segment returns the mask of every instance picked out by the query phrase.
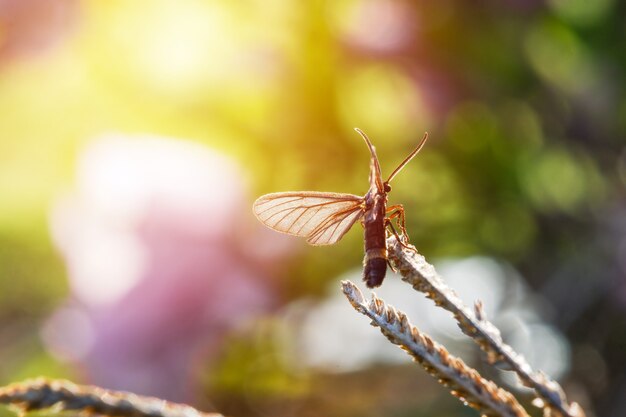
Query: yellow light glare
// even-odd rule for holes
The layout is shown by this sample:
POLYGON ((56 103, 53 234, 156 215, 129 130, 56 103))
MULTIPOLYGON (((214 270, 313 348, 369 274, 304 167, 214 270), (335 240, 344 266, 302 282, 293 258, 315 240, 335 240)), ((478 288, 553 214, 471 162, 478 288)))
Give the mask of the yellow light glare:
POLYGON ((112 49, 116 59, 123 60, 142 82, 148 83, 150 88, 163 91, 186 92, 200 86, 215 84, 232 73, 233 53, 241 48, 238 44, 238 37, 234 30, 237 26, 232 22, 234 18, 227 7, 219 3, 193 0, 184 2, 153 1, 149 3, 149 7, 142 7, 143 2, 131 2, 120 4, 113 12, 112 22, 106 27, 111 37, 105 40, 104 46, 112 49))
POLYGON ((232 41, 224 25, 225 18, 221 10, 216 7, 211 10, 196 10, 200 5, 188 5, 182 8, 182 3, 171 9, 169 7, 157 9, 153 21, 145 26, 146 33, 142 45, 138 45, 139 60, 144 70, 153 77, 156 84, 163 83, 173 85, 196 83, 206 77, 213 75, 222 76, 221 71, 224 67, 214 64, 223 60, 228 55, 229 45, 232 41))
POLYGON ((338 96, 340 113, 345 125, 351 127, 358 126, 367 131, 369 135, 384 139, 414 137, 416 130, 422 131, 428 123, 429 113, 422 99, 418 85, 401 72, 389 66, 377 65, 358 69, 341 82, 338 96))

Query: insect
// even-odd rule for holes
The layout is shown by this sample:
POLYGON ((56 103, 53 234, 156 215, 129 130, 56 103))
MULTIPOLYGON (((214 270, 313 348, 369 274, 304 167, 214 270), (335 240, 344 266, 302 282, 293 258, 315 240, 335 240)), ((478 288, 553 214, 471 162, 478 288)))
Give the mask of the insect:
POLYGON ((375 148, 365 133, 355 128, 367 144, 371 155, 369 179, 370 187, 367 193, 363 196, 339 193, 307 191, 271 193, 262 196, 253 203, 253 212, 263 224, 276 231, 305 238, 310 245, 329 245, 338 242, 357 220, 361 220, 364 230, 364 244, 365 248, 363 280, 370 289, 381 285, 386 274, 387 262, 386 231, 390 230, 397 236, 391 220, 395 219, 406 239, 405 218, 403 205, 387 206, 387 195, 391 190, 390 182, 398 173, 423 147, 428 137, 427 132, 419 144, 399 165, 391 174, 387 180, 383 182, 381 170, 375 148))

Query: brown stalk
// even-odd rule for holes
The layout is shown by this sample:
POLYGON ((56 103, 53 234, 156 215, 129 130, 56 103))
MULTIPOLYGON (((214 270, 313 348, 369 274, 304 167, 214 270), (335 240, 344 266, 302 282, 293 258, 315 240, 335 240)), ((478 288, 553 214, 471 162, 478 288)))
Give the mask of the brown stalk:
POLYGON ((449 388, 452 394, 468 405, 480 411, 482 416, 521 417, 528 417, 527 413, 512 395, 492 382, 481 377, 476 370, 468 366, 460 359, 452 355, 441 345, 437 343, 410 323, 406 315, 385 304, 382 300, 373 295, 371 300, 366 301, 357 286, 349 281, 342 281, 342 290, 354 308, 358 311, 372 319, 372 325, 379 327, 382 333, 393 343, 399 346, 412 356, 425 370, 439 381, 443 385, 449 388))
POLYGON ((390 236, 387 240, 389 262, 405 281, 434 301, 436 305, 449 311, 453 314, 463 332, 474 340, 487 355, 488 362, 492 364, 497 363, 516 373, 524 385, 533 389, 539 399, 538 403, 543 407, 545 416, 558 417, 584 417, 585 413, 577 403, 569 403, 560 385, 541 372, 534 371, 524 358, 503 342, 500 331, 483 316, 481 303, 475 305, 474 312, 465 306, 453 290, 448 287, 437 273, 432 265, 425 260, 412 245, 401 245, 395 236, 390 236))
POLYGON ((56 412, 74 410, 93 415, 99 415, 129 417, 222 417, 221 414, 201 412, 189 406, 165 401, 157 398, 141 396, 126 392, 112 391, 93 386, 80 386, 64 380, 50 380, 43 378, 39 378, 20 383, 16 383, 0 388, 0 404, 6 404, 17 408, 23 413, 36 410, 52 409, 56 412))

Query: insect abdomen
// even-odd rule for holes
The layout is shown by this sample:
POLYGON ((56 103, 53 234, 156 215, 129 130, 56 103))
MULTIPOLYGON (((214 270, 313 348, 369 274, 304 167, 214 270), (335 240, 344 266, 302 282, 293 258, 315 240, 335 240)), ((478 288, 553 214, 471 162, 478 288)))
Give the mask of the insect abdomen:
POLYGON ((364 268, 363 279, 368 287, 371 288, 377 287, 381 285, 386 275, 387 263, 386 249, 372 249, 367 251, 364 260, 364 268))
POLYGON ((369 288, 380 286, 386 274, 387 258, 385 223, 385 194, 378 194, 371 200, 366 195, 366 204, 371 204, 366 212, 364 220, 364 244, 365 248, 364 269, 363 279, 369 288))

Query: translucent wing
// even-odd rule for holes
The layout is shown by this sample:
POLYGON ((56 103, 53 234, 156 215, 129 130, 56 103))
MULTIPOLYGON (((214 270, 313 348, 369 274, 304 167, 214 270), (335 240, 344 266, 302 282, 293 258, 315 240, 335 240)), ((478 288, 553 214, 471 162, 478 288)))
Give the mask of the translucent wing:
POLYGON ((337 242, 363 214, 363 197, 350 194, 327 193, 319 192, 283 192, 264 195, 256 200, 253 206, 253 210, 258 219, 267 226, 279 232, 307 238, 307 242, 313 245, 329 245, 337 242))

